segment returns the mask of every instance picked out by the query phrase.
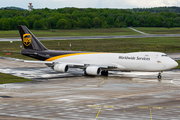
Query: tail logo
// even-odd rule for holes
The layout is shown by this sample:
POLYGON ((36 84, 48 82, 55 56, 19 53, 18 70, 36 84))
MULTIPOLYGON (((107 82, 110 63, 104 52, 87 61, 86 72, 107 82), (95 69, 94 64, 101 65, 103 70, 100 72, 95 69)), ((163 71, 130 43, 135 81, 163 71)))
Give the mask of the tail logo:
POLYGON ((25 46, 29 46, 31 43, 31 38, 32 38, 31 34, 24 34, 23 37, 23 42, 25 46))

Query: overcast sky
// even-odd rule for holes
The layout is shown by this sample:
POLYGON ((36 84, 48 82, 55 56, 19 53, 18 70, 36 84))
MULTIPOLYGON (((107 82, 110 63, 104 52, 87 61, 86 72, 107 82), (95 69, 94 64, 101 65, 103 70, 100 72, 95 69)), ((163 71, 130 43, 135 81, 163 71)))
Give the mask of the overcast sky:
POLYGON ((28 3, 33 3, 34 8, 43 8, 47 7, 52 9, 57 8, 71 7, 86 8, 90 7, 93 8, 135 8, 139 7, 143 8, 146 7, 147 8, 151 7, 168 6, 180 6, 180 0, 1 0, 0 5, 0 7, 14 6, 19 7, 26 9, 28 8, 28 3))

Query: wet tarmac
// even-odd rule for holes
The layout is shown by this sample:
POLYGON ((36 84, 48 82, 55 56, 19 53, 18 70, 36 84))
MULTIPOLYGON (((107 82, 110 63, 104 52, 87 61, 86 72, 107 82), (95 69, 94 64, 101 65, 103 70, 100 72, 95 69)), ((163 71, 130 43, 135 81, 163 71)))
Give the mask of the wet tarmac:
MULTIPOLYGON (((108 39, 123 38, 146 38, 161 37, 180 37, 180 34, 145 34, 143 35, 124 35, 108 36, 80 36, 64 37, 39 37, 37 38, 41 41, 42 39, 43 41, 46 40, 82 40, 97 39, 108 39)), ((0 41, 21 41, 21 38, 0 38, 0 41)))
POLYGON ((82 70, 76 69, 72 69, 67 73, 56 73, 51 69, 42 64, 38 64, 26 63, 2 59, 0 59, 0 72, 11 74, 31 79, 35 81, 22 83, 4 84, 0 85, 0 120, 8 119, 11 120, 66 120, 72 119, 85 120, 180 120, 180 71, 176 70, 170 71, 165 71, 162 75, 163 77, 161 81, 156 79, 158 73, 148 72, 110 72, 109 77, 98 76, 94 77, 90 76, 84 76, 82 70))

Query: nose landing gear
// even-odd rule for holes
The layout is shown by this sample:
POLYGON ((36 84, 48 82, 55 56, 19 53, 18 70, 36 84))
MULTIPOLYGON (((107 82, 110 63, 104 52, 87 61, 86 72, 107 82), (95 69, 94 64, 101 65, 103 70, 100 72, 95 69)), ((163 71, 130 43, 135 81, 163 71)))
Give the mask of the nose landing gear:
POLYGON ((161 73, 164 73, 162 71, 160 72, 159 73, 157 77, 159 79, 161 79, 162 78, 161 73))

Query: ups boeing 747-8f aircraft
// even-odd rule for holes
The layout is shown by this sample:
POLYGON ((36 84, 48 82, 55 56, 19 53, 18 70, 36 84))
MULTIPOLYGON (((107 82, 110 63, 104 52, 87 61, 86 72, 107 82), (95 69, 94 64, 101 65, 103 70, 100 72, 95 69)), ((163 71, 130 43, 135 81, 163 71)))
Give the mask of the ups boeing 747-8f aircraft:
POLYGON ((97 75, 101 73, 101 75, 108 75, 108 71, 140 71, 145 72, 143 71, 154 72, 159 72, 158 76, 157 76, 160 80, 161 78, 161 72, 163 71, 172 69, 178 66, 178 63, 169 57, 164 53, 158 52, 144 52, 122 53, 116 53, 94 52, 88 52, 66 51, 56 51, 47 49, 30 31, 26 26, 18 26, 23 45, 24 45, 24 49, 20 50, 23 55, 28 56, 39 60, 41 61, 24 61, 26 62, 45 63, 48 67, 52 67, 54 71, 59 72, 63 72, 63 73, 67 72, 69 68, 77 68, 84 69, 86 75, 97 75))

